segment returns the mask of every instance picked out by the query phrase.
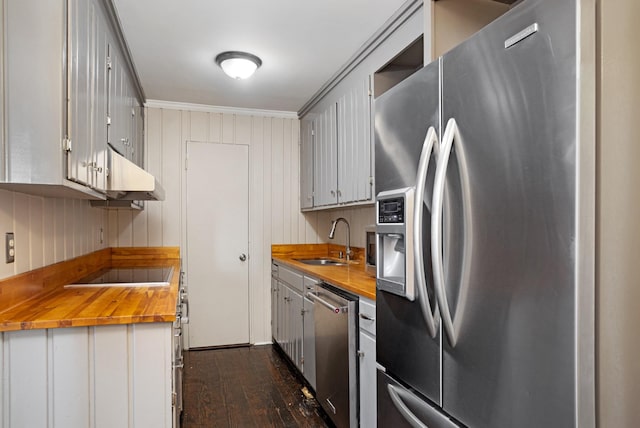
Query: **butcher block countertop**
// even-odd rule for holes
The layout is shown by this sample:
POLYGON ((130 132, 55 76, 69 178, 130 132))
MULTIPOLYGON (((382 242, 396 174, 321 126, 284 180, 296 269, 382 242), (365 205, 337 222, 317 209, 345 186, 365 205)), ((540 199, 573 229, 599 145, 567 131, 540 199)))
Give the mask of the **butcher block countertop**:
POLYGON ((316 258, 330 258, 337 259, 338 251, 344 251, 344 246, 332 244, 294 244, 290 245, 272 245, 272 259, 304 273, 332 284, 352 293, 374 300, 376 296, 376 278, 366 273, 364 260, 363 249, 354 247, 354 261, 345 266, 333 266, 329 265, 321 266, 305 264, 295 259, 316 258))
POLYGON ((179 247, 128 247, 124 248, 109 248, 12 277, 0 281, 0 331, 123 324, 154 322, 171 322, 175 320, 181 266, 179 247), (129 268, 138 267, 173 267, 169 286, 147 286, 117 287, 99 286, 68 288, 63 287, 100 270, 111 267, 129 268))

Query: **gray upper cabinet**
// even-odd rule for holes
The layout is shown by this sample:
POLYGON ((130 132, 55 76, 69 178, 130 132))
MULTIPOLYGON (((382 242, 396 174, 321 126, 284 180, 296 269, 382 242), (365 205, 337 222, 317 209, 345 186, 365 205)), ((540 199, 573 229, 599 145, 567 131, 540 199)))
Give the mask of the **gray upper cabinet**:
POLYGON ((69 99, 68 114, 68 137, 71 149, 67 151, 67 178, 103 192, 106 188, 107 157, 106 153, 107 145, 106 124, 108 76, 107 63, 108 39, 109 30, 107 21, 101 6, 94 1, 73 0, 69 3, 70 35, 68 48, 69 80, 68 95, 69 99))
POLYGON ((302 200, 303 192, 308 191, 309 186, 305 181, 304 171, 301 175, 301 209, 320 208, 329 208, 335 206, 372 201, 372 163, 371 112, 370 80, 368 75, 350 86, 333 102, 326 103, 324 109, 316 113, 311 112, 301 119, 302 144, 301 151, 301 166, 308 162, 308 153, 304 146, 310 143, 306 129, 308 121, 312 123, 313 142, 313 205, 309 206, 307 201, 302 200))
MULTIPOLYGON (((0 0, 4 15, 2 31, 3 45, 2 57, 4 124, 4 143, 0 149, 0 188, 45 196, 93 199, 105 199, 107 176, 108 123, 125 123, 123 132, 118 135, 118 139, 137 143, 142 140, 135 128, 143 126, 134 122, 141 119, 144 96, 130 59, 110 0, 0 0), (118 119, 108 117, 114 87, 120 88, 122 111, 118 119), (121 71, 118 77, 111 75, 112 64, 110 57, 115 50, 118 54, 116 60, 121 71)), ((136 156, 136 149, 132 148, 127 152, 130 158, 136 156)))
POLYGON ((337 108, 335 103, 330 103, 326 109, 315 116, 313 122, 313 127, 315 135, 313 184, 314 182, 314 207, 321 207, 335 205, 337 204, 337 119, 336 112, 337 108))
POLYGON ((300 121, 300 135, 301 133, 300 146, 300 206, 302 210, 313 208, 313 171, 314 173, 313 160, 314 135, 313 120, 310 118, 305 118, 300 121))
POLYGON ((135 162, 137 158, 136 144, 139 139, 137 130, 138 126, 136 118, 142 119, 141 105, 136 94, 125 57, 116 42, 112 40, 109 44, 109 81, 108 120, 108 143, 117 151, 128 159, 135 162))
POLYGON ((373 143, 371 137, 371 102, 370 77, 366 76, 349 88, 346 93, 339 98, 337 106, 338 122, 338 203, 342 204, 355 202, 368 201, 372 199, 372 147, 373 143))

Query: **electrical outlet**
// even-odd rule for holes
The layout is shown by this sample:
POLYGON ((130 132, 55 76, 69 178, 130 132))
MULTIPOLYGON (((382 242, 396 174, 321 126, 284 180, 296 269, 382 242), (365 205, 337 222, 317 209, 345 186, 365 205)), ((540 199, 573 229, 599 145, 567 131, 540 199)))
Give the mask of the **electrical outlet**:
POLYGON ((6 258, 6 263, 13 263, 15 260, 15 242, 14 233, 12 232, 8 232, 5 236, 6 258))

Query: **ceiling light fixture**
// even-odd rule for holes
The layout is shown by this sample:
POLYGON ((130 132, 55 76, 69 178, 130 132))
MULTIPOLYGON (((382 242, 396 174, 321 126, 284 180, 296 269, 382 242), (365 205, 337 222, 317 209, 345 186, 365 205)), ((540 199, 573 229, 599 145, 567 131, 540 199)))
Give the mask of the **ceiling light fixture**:
POLYGON ((227 51, 217 55, 215 61, 227 75, 235 79, 245 79, 251 76, 262 64, 261 58, 248 53, 236 51, 227 51))

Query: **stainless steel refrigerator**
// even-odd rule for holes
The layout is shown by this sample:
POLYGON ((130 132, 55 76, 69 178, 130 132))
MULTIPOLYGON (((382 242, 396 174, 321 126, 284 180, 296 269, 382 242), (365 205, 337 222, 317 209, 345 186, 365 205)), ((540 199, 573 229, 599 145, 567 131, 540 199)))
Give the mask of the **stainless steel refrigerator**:
POLYGON ((375 138, 378 254, 377 295, 378 427, 436 427, 465 426, 477 428, 572 427, 578 425, 579 412, 578 301, 576 270, 576 231, 579 220, 577 182, 578 51, 576 37, 576 14, 579 6, 575 0, 524 0, 481 31, 375 100, 375 138))

